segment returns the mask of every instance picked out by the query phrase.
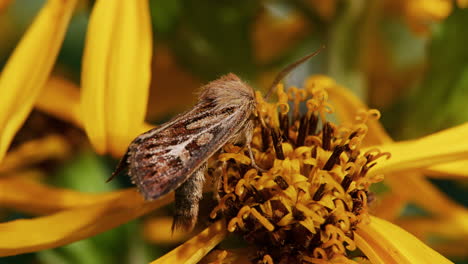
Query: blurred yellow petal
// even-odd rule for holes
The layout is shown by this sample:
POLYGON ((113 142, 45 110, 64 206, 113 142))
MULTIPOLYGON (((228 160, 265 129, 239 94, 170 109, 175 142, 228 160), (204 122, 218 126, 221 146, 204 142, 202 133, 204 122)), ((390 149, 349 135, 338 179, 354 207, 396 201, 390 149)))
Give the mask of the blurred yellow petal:
POLYGON ((45 85, 38 97, 35 106, 38 109, 60 119, 71 123, 75 125, 80 126, 81 123, 79 115, 79 107, 80 93, 79 88, 77 85, 70 81, 58 76, 51 76, 45 85))
POLYGON ((412 235, 399 227, 379 218, 371 217, 370 224, 360 224, 355 234, 355 241, 357 245, 370 260, 373 264, 400 264, 409 263, 413 264, 422 263, 436 263, 440 264, 447 263, 453 263, 429 247, 412 235))
POLYGON ((63 211, 51 215, 29 219, 12 221, 0 224, 0 256, 7 256, 31 252, 53 248, 71 243, 97 234, 111 229, 147 213, 172 201, 174 195, 168 195, 154 202, 146 202, 142 199, 141 195, 134 190, 123 192, 114 199, 105 202, 63 211))
POLYGON ((79 192, 67 189, 52 187, 42 184, 32 180, 19 177, 21 174, 8 177, 4 177, 0 178, 0 205, 5 208, 10 208, 18 211, 36 214, 45 214, 52 213, 74 207, 78 207, 87 206, 100 203, 106 203, 127 195, 133 195, 134 190, 128 190, 96 194, 79 192))
MULTIPOLYGON (((341 122, 350 122, 354 121, 359 111, 364 110, 368 110, 367 106, 349 90, 344 88, 337 85, 335 85, 326 91, 328 91, 330 99, 341 122)), ((371 145, 379 145, 383 143, 388 143, 392 142, 392 140, 378 120, 368 120, 367 124, 368 128, 368 133, 365 137, 364 142, 366 146, 371 145)))
POLYGON ((12 0, 0 0, 0 12, 1 12, 9 6, 12 2, 12 0))
POLYGON ((426 210, 436 215, 465 215, 465 221, 468 221, 468 215, 465 209, 451 200, 435 186, 428 181, 421 175, 417 173, 404 172, 395 174, 387 175, 386 180, 392 188, 394 192, 406 199, 415 203, 422 207, 426 210))
POLYGON ((181 242, 185 240, 189 237, 190 233, 186 232, 181 229, 175 229, 173 232, 172 229, 173 217, 165 216, 161 216, 159 217, 155 217, 145 220, 143 226, 143 235, 147 241, 157 244, 171 244, 181 242))
POLYGON ((379 146, 379 149, 385 152, 389 152, 393 155, 389 160, 380 162, 371 170, 371 174, 378 174, 420 168, 447 162, 468 159, 468 142, 465 138, 468 133, 468 123, 439 132, 416 140, 406 141, 379 146))
POLYGON ((408 0, 406 4, 405 10, 407 16, 411 19, 415 20, 419 20, 422 22, 426 22, 430 20, 441 20, 446 18, 452 11, 453 5, 451 0, 408 0))
POLYGON ((311 8, 315 9, 318 15, 323 19, 327 21, 330 21, 335 15, 337 11, 337 4, 338 4, 336 0, 330 0, 326 1, 318 0, 308 0, 304 2, 311 7, 309 8, 311 8))
POLYGON ((429 167, 429 168, 422 169, 422 172, 432 178, 443 178, 468 179, 468 160, 464 160, 460 161, 452 162, 429 167))
POLYGON ((306 21, 302 15, 298 13, 293 13, 286 16, 276 16, 267 10, 266 8, 263 13, 262 11, 253 25, 252 35, 252 39, 255 52, 254 53, 256 61, 261 64, 269 63, 272 59, 288 50, 291 46, 296 44, 300 39, 306 36, 308 29, 306 21))
POLYGON ((122 155, 129 143, 137 134, 141 133, 141 126, 144 122, 149 91, 152 48, 152 35, 148 4, 147 0, 126 1, 126 0, 115 1, 97 0, 90 18, 83 60, 81 109, 83 121, 86 132, 97 152, 102 154, 109 152, 117 156, 122 155))
POLYGON ((457 3, 458 7, 463 8, 468 8, 468 0, 457 0, 457 3))
POLYGON ((445 217, 441 217, 425 218, 421 217, 413 218, 407 218, 397 221, 396 224, 414 235, 420 239, 429 241, 428 238, 433 235, 441 236, 445 239, 457 240, 458 239, 468 238, 468 222, 465 217, 465 222, 456 221, 459 219, 452 217, 445 217))
POLYGON ((68 144, 64 138, 58 135, 50 135, 43 138, 26 142, 9 152, 0 165, 0 174, 27 166, 49 159, 55 159, 64 158, 71 152, 68 144))
POLYGON ((199 234, 194 237, 175 249, 158 259, 150 263, 153 264, 178 263, 193 264, 197 263, 212 249, 218 244, 227 236, 226 223, 223 221, 218 221, 207 228, 199 234))
POLYGON ((196 98, 195 93, 202 84, 199 79, 181 66, 177 61, 170 49, 166 46, 160 44, 155 47, 156 49, 153 60, 151 88, 149 102, 158 102, 156 103, 148 104, 147 119, 150 120, 157 120, 163 118, 167 118, 168 115, 185 111, 196 102, 196 98))
POLYGON ((7 62, 0 77, 0 132, 0 161, 2 160, 10 144, 12 139, 27 117, 31 110, 36 99, 47 79, 54 64, 61 45, 71 16, 77 0, 49 0, 43 7, 7 62))
POLYGON ((394 221, 398 217, 405 206, 407 204, 408 200, 398 194, 390 193, 380 198, 376 201, 374 206, 371 211, 372 214, 382 219, 389 221, 394 221))
POLYGON ((451 256, 453 258, 460 258, 465 259, 468 255, 468 247, 460 246, 461 245, 468 245, 468 237, 464 238, 460 240, 450 241, 442 241, 444 242, 437 244, 435 244, 431 247, 433 248, 438 252, 442 254, 447 256, 451 256))

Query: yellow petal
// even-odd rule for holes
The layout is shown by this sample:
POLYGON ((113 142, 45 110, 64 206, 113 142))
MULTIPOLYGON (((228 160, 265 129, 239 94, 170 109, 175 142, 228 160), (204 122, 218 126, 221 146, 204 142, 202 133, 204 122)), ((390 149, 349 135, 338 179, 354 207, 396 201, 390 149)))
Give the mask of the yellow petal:
POLYGON ((0 173, 3 173, 31 165, 47 159, 62 158, 66 157, 71 152, 68 144, 64 138, 58 135, 50 135, 43 138, 30 141, 24 143, 10 152, 4 159, 0 166, 0 173))
POLYGON ((184 241, 187 239, 190 234, 186 232, 181 229, 175 229, 173 232, 172 229, 173 217, 165 216, 155 217, 146 220, 143 225, 143 234, 146 240, 152 243, 159 244, 172 244, 184 241))
POLYGON ((465 137, 468 133, 468 123, 439 132, 416 140, 407 141, 379 146, 379 149, 385 152, 389 152, 393 155, 389 160, 378 162, 376 166, 371 169, 370 173, 377 174, 420 168, 447 162, 468 159, 468 142, 465 137))
POLYGON ((97 234, 116 227, 168 203, 173 199, 173 195, 169 195, 153 202, 144 202, 140 194, 133 190, 124 192, 117 197, 105 203, 100 203, 63 211, 47 216, 30 219, 12 221, 0 224, 0 256, 7 256, 31 252, 53 248, 71 243, 97 234))
POLYGON ((425 174, 432 178, 444 178, 467 179, 468 177, 468 160, 464 160, 460 161, 452 162, 438 165, 427 168, 422 169, 423 174, 425 174))
POLYGON ((81 109, 85 129, 93 145, 98 153, 110 152, 119 157, 125 150, 130 141, 139 133, 145 118, 149 87, 152 50, 152 37, 148 3, 146 0, 139 0, 133 1, 119 0, 113 1, 97 0, 90 18, 83 60, 82 79, 82 94, 81 109))
POLYGON ((52 187, 42 184, 32 180, 23 178, 18 175, 0 178, 0 205, 5 208, 10 208, 18 211, 36 214, 47 214, 75 207, 87 206, 100 203, 106 203, 124 196, 134 194, 125 194, 134 192, 134 190, 128 190, 96 194, 79 192, 67 189, 52 187))
MULTIPOLYGON (((367 106, 349 90, 336 85, 326 91, 328 91, 330 99, 334 107, 340 121, 345 122, 354 122, 356 116, 360 110, 368 110, 367 106)), ((379 145, 384 143, 388 143, 392 142, 392 140, 378 120, 369 120, 367 124, 368 128, 368 133, 363 141, 367 145, 379 145)))
POLYGON ((218 244, 227 236, 226 223, 223 221, 218 221, 207 228, 202 232, 183 244, 155 261, 151 262, 151 264, 176 263, 183 263, 188 264, 193 263, 197 263, 212 249, 218 244))
MULTIPOLYGON (((79 127, 83 126, 82 118, 80 115, 80 88, 74 83, 59 76, 52 76, 47 82, 45 86, 39 95, 36 102, 35 107, 40 110, 59 119, 73 124, 79 127)), ((139 133, 147 131, 155 127, 147 123, 142 123, 138 128, 139 133)))
POLYGON ((77 126, 81 126, 81 121, 79 115, 79 106, 80 92, 78 86, 70 81, 58 76, 52 76, 47 82, 45 86, 39 95, 35 104, 36 108, 62 120, 69 122, 77 126))
POLYGON ((77 0, 49 0, 43 7, 7 62, 0 77, 0 160, 2 160, 10 144, 13 137, 28 116, 39 93, 46 81, 54 64, 61 45, 71 16, 77 0))
POLYGON ((355 234, 355 240, 357 245, 370 260, 373 264, 400 264, 409 263, 413 264, 422 263, 435 263, 442 264, 453 263, 429 247, 412 235, 399 227, 384 220, 372 216, 369 224, 360 224, 355 234))

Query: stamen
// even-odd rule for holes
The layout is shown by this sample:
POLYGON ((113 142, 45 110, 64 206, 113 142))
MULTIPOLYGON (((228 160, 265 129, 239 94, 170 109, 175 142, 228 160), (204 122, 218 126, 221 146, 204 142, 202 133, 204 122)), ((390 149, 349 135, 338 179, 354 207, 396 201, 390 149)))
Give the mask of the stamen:
POLYGON ((320 201, 324 194, 325 186, 327 184, 322 183, 317 190, 314 195, 312 199, 315 201, 320 201))
POLYGON ((273 130, 272 129, 271 134, 276 155, 276 158, 280 160, 284 160, 285 158, 282 147, 281 141, 278 134, 279 134, 277 131, 273 130))
POLYGON ((267 127, 263 126, 261 126, 261 131, 262 143, 262 147, 261 152, 266 152, 268 150, 270 143, 270 131, 267 127))
POLYGON ((330 157, 327 161, 322 170, 329 171, 333 168, 334 165, 338 163, 340 155, 342 154, 345 149, 345 147, 343 146, 336 146, 333 151, 333 152, 330 157))
POLYGON ((333 130, 329 122, 326 122, 323 127, 322 132, 322 148, 325 150, 330 150, 331 148, 331 142, 333 130))
POLYGON ((318 116, 315 114, 311 114, 309 119, 308 122, 308 135, 314 135, 316 132, 317 127, 318 123, 318 116))
POLYGON ((284 190, 288 188, 289 186, 289 184, 285 181, 283 177, 279 176, 276 176, 274 180, 280 188, 280 189, 284 190))
POLYGON ((251 207, 250 212, 268 231, 273 231, 274 229, 274 227, 272 223, 262 215, 254 208, 252 208, 251 207))
POLYGON ((341 183, 342 188, 343 186, 344 191, 347 191, 349 187, 353 180, 352 179, 350 176, 351 175, 346 175, 343 179, 341 183))
POLYGON ((279 112, 278 115, 280 126, 281 135, 284 141, 285 140, 289 140, 289 129, 290 125, 289 117, 287 113, 283 113, 279 112))
POLYGON ((307 136, 308 128, 308 120, 307 115, 303 115, 305 116, 302 116, 299 127, 298 134, 296 142, 296 147, 304 146, 305 138, 307 136))

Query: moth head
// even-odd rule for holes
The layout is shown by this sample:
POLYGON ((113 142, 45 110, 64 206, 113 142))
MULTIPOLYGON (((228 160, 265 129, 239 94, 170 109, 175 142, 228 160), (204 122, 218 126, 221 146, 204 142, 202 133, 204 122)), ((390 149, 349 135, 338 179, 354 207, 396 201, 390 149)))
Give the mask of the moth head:
POLYGON ((230 73, 223 76, 216 80, 209 83, 203 87, 199 96, 199 100, 210 100, 215 102, 219 105, 228 106, 236 106, 253 105, 255 100, 254 91, 250 86, 245 83, 237 76, 234 74, 230 73))

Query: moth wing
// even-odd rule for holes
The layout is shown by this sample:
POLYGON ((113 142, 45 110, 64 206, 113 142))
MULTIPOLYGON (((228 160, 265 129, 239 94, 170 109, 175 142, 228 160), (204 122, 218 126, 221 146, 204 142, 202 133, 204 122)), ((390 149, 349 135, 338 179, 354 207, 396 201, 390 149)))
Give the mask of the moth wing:
POLYGON ((249 117, 248 109, 219 108, 215 110, 211 107, 197 105, 193 110, 179 116, 174 120, 160 128, 156 128, 147 132, 136 138, 129 148, 128 154, 129 174, 140 191, 147 200, 153 200, 177 188, 209 158, 244 127, 249 117))

